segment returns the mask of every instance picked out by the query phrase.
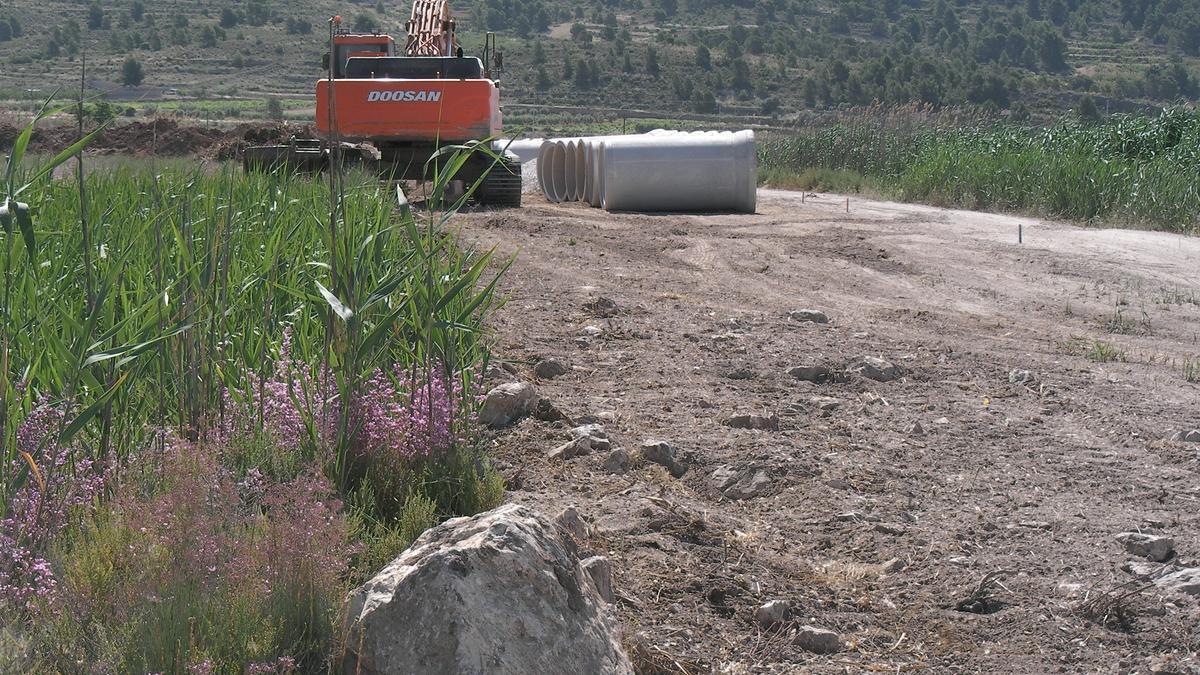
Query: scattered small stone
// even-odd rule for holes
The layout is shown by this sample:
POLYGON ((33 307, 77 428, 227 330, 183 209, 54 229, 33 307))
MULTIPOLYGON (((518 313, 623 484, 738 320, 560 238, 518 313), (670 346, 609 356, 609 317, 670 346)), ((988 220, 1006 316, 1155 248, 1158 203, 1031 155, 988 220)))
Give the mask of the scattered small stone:
POLYGON ((602 318, 610 318, 619 315, 619 308, 616 302, 611 299, 604 297, 600 297, 584 305, 585 310, 595 317, 602 318))
POLYGON ((570 418, 560 410, 548 399, 540 397, 531 415, 536 419, 545 422, 570 422, 570 418))
POLYGON ((534 373, 539 379, 548 380, 561 376, 569 372, 566 366, 554 359, 544 359, 537 364, 534 369, 534 373))
POLYGON ((853 486, 849 482, 842 479, 831 479, 825 482, 827 486, 833 489, 842 490, 852 490, 853 486))
POLYGON ((881 566, 881 571, 885 574, 894 574, 904 570, 907 566, 907 562, 898 558, 894 558, 884 562, 881 566))
POLYGON ((896 380, 903 376, 903 370, 898 366, 882 358, 871 356, 864 356, 850 362, 845 370, 850 373, 856 373, 868 379, 880 382, 888 382, 896 380))
POLYGON ((905 534, 907 530, 901 526, 895 524, 885 523, 877 523, 874 527, 875 530, 881 533, 896 536, 905 534))
POLYGON ((810 404, 811 404, 824 413, 830 413, 838 409, 842 403, 838 398, 818 396, 809 399, 810 404))
POLYGON ((867 406, 886 404, 886 400, 881 396, 873 392, 868 391, 862 393, 859 398, 867 406))
POLYGON ((1200 443, 1200 430, 1190 430, 1186 431, 1182 431, 1178 432, 1171 437, 1171 440, 1175 442, 1200 443))
POLYGON ((597 326, 589 325, 581 329, 578 334, 579 336, 587 338, 598 338, 604 334, 603 329, 597 326))
POLYGON ((601 467, 607 472, 613 474, 622 474, 628 472, 631 464, 631 459, 628 452, 622 448, 617 448, 610 453, 604 460, 601 467))
POLYGON ((570 536, 576 547, 581 547, 584 542, 588 539, 589 529, 582 517, 575 506, 567 506, 554 520, 554 524, 563 532, 570 536))
POLYGON ((734 380, 754 380, 757 376, 754 371, 747 368, 740 368, 726 373, 725 377, 734 380))
POLYGON ((591 453, 593 449, 589 438, 580 438, 568 442, 556 448, 549 453, 549 458, 554 461, 564 461, 572 459, 576 457, 586 455, 591 453))
POLYGON ((1193 596, 1200 596, 1200 568, 1184 568, 1155 580, 1155 584, 1164 589, 1193 596))
POLYGON ((687 472, 687 467, 678 462, 676 449, 667 442, 655 440, 650 440, 643 443, 641 449, 641 455, 645 460, 665 467, 676 478, 680 478, 687 472))
POLYGON ((615 602, 615 595, 613 591, 611 564, 608 559, 602 556, 594 556, 580 561, 580 567, 591 580, 599 596, 608 603, 611 604, 615 602))
POLYGON ((530 413, 538 400, 536 389, 531 383, 515 382, 498 386, 487 394, 482 409, 479 414, 479 422, 493 428, 499 428, 509 425, 530 413))
POLYGON ((809 625, 801 626, 792 642, 793 644, 809 652, 820 654, 829 654, 839 652, 842 646, 840 637, 836 632, 809 625))
POLYGON ((512 375, 505 369, 494 363, 489 365, 485 373, 485 380, 493 380, 507 381, 512 379, 512 375))
POLYGON ((1009 381, 1011 384, 1024 385, 1033 385, 1036 381, 1036 377, 1032 371, 1027 370, 1013 369, 1009 375, 1009 381))
POLYGON ((1133 560, 1125 562, 1121 567, 1122 570, 1128 573, 1141 578, 1151 577, 1156 575, 1163 569, 1163 565, 1143 560, 1133 560))
POLYGON ((807 365, 795 367, 788 371, 790 375, 802 381, 810 382, 816 384, 824 384, 832 379, 833 374, 830 368, 822 365, 807 365))
POLYGON ((866 514, 856 511, 852 511, 839 514, 834 519, 839 522, 878 522, 882 520, 878 515, 872 514, 866 514))
POLYGON ((754 618, 762 627, 767 628, 783 623, 788 620, 791 611, 791 607, 789 602, 782 600, 774 600, 764 604, 755 610, 754 618))
POLYGON ((791 320, 804 323, 828 324, 829 320, 826 314, 820 311, 809 309, 804 309, 791 312, 790 315, 791 320))
POLYGON ((1031 529, 1048 530, 1052 530, 1052 524, 1044 521, 1030 520, 1024 520, 1017 523, 1021 527, 1031 529))
POLYGON ((741 414, 731 417, 725 421, 725 425, 731 428, 770 431, 779 431, 779 420, 777 416, 766 416, 754 414, 741 414))
POLYGON ((585 441, 589 444, 589 449, 602 452, 607 451, 611 449, 611 443, 604 427, 598 424, 588 424, 572 428, 569 433, 571 437, 577 441, 585 441))
POLYGON ((945 417, 937 418, 934 423, 942 426, 951 424, 949 418, 945 417))
POLYGON ((926 432, 924 428, 919 421, 914 423, 907 429, 907 434, 911 436, 918 436, 916 437, 924 436, 926 432))
POLYGON ((726 498, 736 501, 745 500, 767 495, 771 490, 772 482, 768 473, 764 469, 751 467, 740 471, 724 465, 713 472, 712 476, 713 482, 726 498))
POLYGON ((1128 553, 1149 559, 1155 562, 1164 562, 1170 558, 1174 551, 1174 544, 1173 537, 1135 532, 1125 532, 1116 536, 1116 540, 1124 545, 1128 553))

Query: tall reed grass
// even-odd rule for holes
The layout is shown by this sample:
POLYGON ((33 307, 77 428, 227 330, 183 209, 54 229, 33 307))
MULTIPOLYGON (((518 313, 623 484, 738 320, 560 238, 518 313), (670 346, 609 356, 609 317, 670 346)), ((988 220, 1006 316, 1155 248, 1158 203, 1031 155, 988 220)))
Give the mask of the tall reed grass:
POLYGON ((966 208, 1017 211, 1090 223, 1139 225, 1184 232, 1196 232, 1200 218, 1200 112, 1172 108, 1155 117, 1119 114, 1100 124, 1088 124, 1070 118, 1048 128, 1034 129, 995 120, 964 124, 960 118, 952 121, 929 114, 886 114, 876 110, 841 120, 836 125, 786 137, 771 138, 760 145, 760 160, 765 176, 788 176, 816 169, 857 172, 889 195, 899 199, 966 208))
POLYGON ((329 181, 279 173, 243 175, 235 168, 124 164, 56 180, 53 171, 86 146, 87 138, 39 167, 27 164, 20 138, 7 164, 0 237, 0 544, 0 633, 17 636, 26 651, 0 667, 59 669, 87 661, 103 668, 176 672, 312 672, 328 665, 337 641, 333 614, 347 586, 372 573, 438 519, 488 509, 503 499, 503 483, 478 449, 473 415, 489 353, 484 325, 504 262, 459 246, 447 222, 467 198, 449 201, 445 190, 473 148, 449 148, 440 157, 427 212, 414 212, 374 176, 338 170, 329 181))

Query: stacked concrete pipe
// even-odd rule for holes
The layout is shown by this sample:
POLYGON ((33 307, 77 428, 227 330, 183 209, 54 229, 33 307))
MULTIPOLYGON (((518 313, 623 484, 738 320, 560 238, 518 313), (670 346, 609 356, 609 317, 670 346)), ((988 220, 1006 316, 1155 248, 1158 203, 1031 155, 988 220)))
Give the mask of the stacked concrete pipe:
POLYGON ((607 210, 658 211, 721 211, 755 212, 757 170, 753 132, 686 132, 656 130, 643 134, 546 140, 538 152, 538 182, 546 198, 553 203, 581 200, 607 210))

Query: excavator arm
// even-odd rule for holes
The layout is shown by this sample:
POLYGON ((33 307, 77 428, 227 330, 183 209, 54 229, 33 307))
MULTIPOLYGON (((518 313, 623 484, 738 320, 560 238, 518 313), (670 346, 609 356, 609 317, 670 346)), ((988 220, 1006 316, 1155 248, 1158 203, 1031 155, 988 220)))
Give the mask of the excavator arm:
POLYGON ((447 0, 414 0, 411 17, 406 26, 408 36, 404 55, 411 57, 453 57, 458 46, 456 36, 456 26, 451 14, 447 0))

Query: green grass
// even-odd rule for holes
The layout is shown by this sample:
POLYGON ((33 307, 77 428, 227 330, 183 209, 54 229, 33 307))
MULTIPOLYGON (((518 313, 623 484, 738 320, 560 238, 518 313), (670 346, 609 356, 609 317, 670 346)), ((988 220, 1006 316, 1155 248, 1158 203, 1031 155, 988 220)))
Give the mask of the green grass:
POLYGON ((85 459, 121 469, 94 510, 81 508, 62 535, 36 544, 62 582, 66 606, 12 608, 1 599, 0 638, 18 653, 0 655, 0 670, 72 670, 79 663, 102 663, 115 671, 184 671, 190 665, 210 661, 222 672, 244 672, 247 665, 282 656, 294 657, 306 673, 334 663, 338 604, 349 586, 372 574, 428 527, 447 517, 477 513, 502 502, 505 485, 482 454, 472 420, 480 377, 489 359, 485 321, 498 301, 493 292, 504 263, 459 246, 447 222, 466 200, 446 201, 444 189, 466 157, 466 149, 445 155, 422 213, 398 207, 393 189, 370 175, 338 172, 311 179, 282 173, 243 175, 236 166, 201 167, 175 163, 85 161, 84 178, 49 179, 48 169, 66 160, 76 147, 42 165, 25 164, 24 137, 18 138, 8 166, 0 243, 0 517, 5 518, 18 491, 45 483, 45 447, 69 448, 68 478, 85 459), (461 394, 451 421, 457 441, 436 457, 364 455, 351 402, 378 390, 380 373, 446 378, 461 394), (208 569, 202 586, 177 570, 199 536, 246 557, 246 569, 289 571, 264 597, 259 583, 208 569), (336 508, 321 526, 338 532, 314 539, 315 553, 345 552, 325 569, 307 569, 300 558, 256 558, 260 539, 303 543, 307 538, 287 531, 292 512, 336 508), (333 491, 319 501, 276 504, 249 512, 235 485, 257 475, 277 492, 313 474, 333 491), (260 389, 283 371, 289 380, 284 397, 303 417, 301 438, 285 446, 269 435, 260 389), (33 449, 17 433, 31 412, 48 404, 66 413, 33 449), (183 443, 199 468, 164 463, 172 443, 183 443), (170 517, 150 525, 135 515, 165 505, 170 517), (236 437, 216 432, 231 417, 250 423, 236 437))
POLYGON ((769 139, 760 145, 760 161, 765 177, 803 176, 816 169, 857 173, 878 184, 885 193, 895 198, 952 207, 1027 213, 1087 223, 1145 226, 1183 232, 1197 232, 1200 215, 1200 113, 1170 109, 1157 117, 1116 116, 1104 124, 1084 124, 1070 119, 1045 129, 1032 129, 998 122, 979 126, 959 126, 928 119, 900 120, 884 117, 864 117, 796 136, 769 139))

